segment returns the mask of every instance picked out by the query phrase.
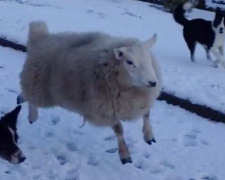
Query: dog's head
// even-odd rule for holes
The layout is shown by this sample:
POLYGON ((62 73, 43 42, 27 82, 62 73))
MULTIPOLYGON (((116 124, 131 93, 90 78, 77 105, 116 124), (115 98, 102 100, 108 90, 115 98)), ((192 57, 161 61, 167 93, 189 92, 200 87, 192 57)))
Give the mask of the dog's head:
POLYGON ((216 10, 215 17, 213 21, 213 27, 214 31, 218 34, 225 34, 225 11, 220 10, 222 9, 217 8, 216 10))
POLYGON ((22 162, 26 159, 19 147, 17 145, 18 135, 16 131, 17 131, 16 124, 17 126, 17 118, 19 113, 21 109, 21 105, 19 105, 12 111, 1 118, 0 123, 0 157, 5 160, 13 164, 18 164, 22 162))

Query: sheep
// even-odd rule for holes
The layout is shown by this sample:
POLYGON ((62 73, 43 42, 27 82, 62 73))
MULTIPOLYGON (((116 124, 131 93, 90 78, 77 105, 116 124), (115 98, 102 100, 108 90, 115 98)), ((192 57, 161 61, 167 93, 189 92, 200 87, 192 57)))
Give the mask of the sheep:
POLYGON ((27 57, 20 75, 21 95, 18 99, 23 99, 28 102, 29 113, 28 118, 31 124, 38 119, 38 107, 48 108, 58 106, 79 114, 83 116, 85 120, 94 125, 101 126, 111 126, 116 135, 119 149, 119 156, 122 164, 129 163, 133 163, 123 135, 123 129, 121 121, 130 121, 142 117, 143 119, 143 132, 144 140, 149 144, 156 142, 153 133, 149 118, 150 110, 161 91, 162 81, 160 70, 154 57, 150 50, 155 43, 157 38, 156 34, 144 42, 134 38, 126 38, 111 36, 105 33, 99 32, 87 32, 79 33, 71 32, 59 33, 55 34, 49 33, 46 23, 42 21, 30 22, 27 46, 27 57))

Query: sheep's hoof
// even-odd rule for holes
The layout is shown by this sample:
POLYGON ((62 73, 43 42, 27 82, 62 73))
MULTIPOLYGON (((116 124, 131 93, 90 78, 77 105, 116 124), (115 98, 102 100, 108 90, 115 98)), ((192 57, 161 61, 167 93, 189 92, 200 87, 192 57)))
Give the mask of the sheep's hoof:
POLYGON ((18 95, 17 98, 17 105, 24 103, 26 100, 24 99, 22 95, 18 95))
POLYGON ((17 96, 17 105, 20 104, 19 96, 17 96))
POLYGON ((32 124, 38 119, 34 118, 36 119, 28 117, 28 120, 30 124, 32 124))
POLYGON ((146 143, 150 145, 153 143, 156 143, 156 140, 154 138, 151 140, 147 140, 146 143))
POLYGON ((127 163, 132 163, 132 159, 130 158, 125 158, 121 159, 121 162, 123 165, 127 163))
POLYGON ((21 96, 19 94, 17 97, 17 105, 21 104, 22 102, 21 96))

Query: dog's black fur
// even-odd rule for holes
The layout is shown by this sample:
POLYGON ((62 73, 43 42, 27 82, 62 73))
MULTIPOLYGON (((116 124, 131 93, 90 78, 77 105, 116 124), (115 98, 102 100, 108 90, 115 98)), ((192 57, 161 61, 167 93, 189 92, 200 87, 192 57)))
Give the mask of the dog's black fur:
POLYGON ((215 17, 213 21, 209 21, 202 19, 198 19, 188 20, 185 16, 185 12, 191 9, 193 4, 189 3, 184 3, 186 4, 180 4, 175 10, 173 14, 175 21, 183 26, 183 35, 188 47, 190 51, 192 61, 195 61, 194 56, 195 49, 196 43, 199 43, 203 45, 206 51, 207 55, 207 59, 211 60, 210 54, 208 53, 212 51, 213 53, 217 58, 219 61, 220 59, 219 55, 223 56, 223 44, 224 40, 221 38, 223 38, 223 34, 225 34, 225 27, 224 29, 225 23, 225 13, 218 8, 217 9, 215 15, 215 17), (218 50, 219 47, 220 54, 216 53, 214 53, 214 49, 218 50))
POLYGON ((26 159, 23 155, 21 151, 17 145, 18 138, 17 129, 16 124, 17 126, 17 118, 19 113, 21 109, 21 105, 19 105, 12 111, 1 118, 0 123, 0 157, 5 160, 9 161, 9 162, 14 164, 18 164, 22 162, 26 159))

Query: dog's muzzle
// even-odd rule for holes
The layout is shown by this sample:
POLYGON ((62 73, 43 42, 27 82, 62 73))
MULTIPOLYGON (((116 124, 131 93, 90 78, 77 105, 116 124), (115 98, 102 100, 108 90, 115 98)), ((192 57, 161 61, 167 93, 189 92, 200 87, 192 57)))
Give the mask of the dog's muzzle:
POLYGON ((25 161, 26 159, 26 158, 21 151, 20 149, 19 151, 18 151, 11 155, 11 157, 9 161, 10 163, 15 164, 19 164, 25 161))

